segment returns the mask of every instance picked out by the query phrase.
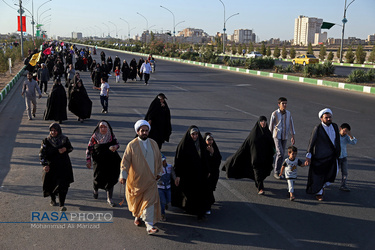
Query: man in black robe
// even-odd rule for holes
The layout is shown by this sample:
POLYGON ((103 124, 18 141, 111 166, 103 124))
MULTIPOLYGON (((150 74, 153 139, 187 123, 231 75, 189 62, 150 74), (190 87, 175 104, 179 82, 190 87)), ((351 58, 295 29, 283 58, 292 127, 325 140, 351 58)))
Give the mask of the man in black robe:
POLYGON ((324 188, 329 186, 331 182, 334 182, 338 170, 337 165, 337 160, 339 157, 341 152, 339 131, 337 124, 332 123, 332 112, 328 107, 319 112, 319 118, 321 119, 321 123, 313 128, 309 144, 307 148, 306 162, 310 165, 306 192, 310 194, 315 194, 317 200, 322 201, 323 199, 324 188))
POLYGON ((150 105, 147 113, 144 119, 149 122, 152 127, 152 129, 149 134, 149 138, 151 138, 156 141, 161 150, 162 145, 165 141, 169 142, 169 138, 172 132, 171 121, 170 110, 165 100, 167 99, 163 93, 159 93, 155 98, 150 105))

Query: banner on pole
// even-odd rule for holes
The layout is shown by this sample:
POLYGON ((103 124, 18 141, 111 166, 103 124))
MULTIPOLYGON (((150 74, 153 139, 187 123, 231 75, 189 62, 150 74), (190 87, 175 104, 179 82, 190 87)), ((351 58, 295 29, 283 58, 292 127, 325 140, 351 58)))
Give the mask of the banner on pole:
MULTIPOLYGON (((26 17, 24 16, 22 16, 22 32, 26 32, 26 17)), ((20 16, 17 17, 18 21, 18 30, 16 31, 21 31, 20 18, 20 16)))

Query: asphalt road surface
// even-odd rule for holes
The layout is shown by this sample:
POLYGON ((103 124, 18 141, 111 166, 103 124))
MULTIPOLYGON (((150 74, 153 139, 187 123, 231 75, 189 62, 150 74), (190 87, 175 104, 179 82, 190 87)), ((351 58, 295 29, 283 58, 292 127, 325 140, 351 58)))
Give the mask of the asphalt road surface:
MULTIPOLYGON (((42 170, 38 156, 41 140, 48 135, 48 127, 51 122, 42 120, 47 98, 46 94, 39 100, 36 119, 28 121, 19 84, 0 106, 0 249, 254 249, 375 249, 375 211, 374 150, 375 96, 330 88, 206 68, 161 60, 157 60, 156 73, 152 74, 148 87, 139 81, 115 84, 114 77, 110 78, 109 114, 102 114, 98 91, 92 89, 89 73, 81 72, 82 78, 93 104, 92 117, 82 124, 68 111, 68 120, 62 124, 63 133, 71 140, 74 150, 70 155, 72 161, 75 180, 68 192, 66 206, 70 212, 77 212, 113 211, 113 223, 76 224, 60 223, 32 223, 32 212, 58 211, 58 207, 49 207, 49 198, 43 198, 41 183, 42 170), (164 144, 162 151, 166 156, 169 163, 173 164, 176 147, 189 125, 197 125, 203 133, 209 131, 213 133, 224 160, 239 148, 260 115, 268 117, 277 107, 277 100, 281 95, 288 98, 288 109, 292 114, 296 129, 296 145, 299 149, 298 156, 303 161, 311 131, 315 125, 319 123, 318 112, 327 106, 333 110, 333 121, 340 124, 347 121, 352 127, 352 134, 358 138, 357 146, 348 145, 349 169, 348 185, 352 191, 348 193, 339 191, 339 183, 335 182, 326 192, 325 201, 319 202, 312 196, 305 193, 308 167, 300 168, 295 192, 296 200, 292 203, 287 197, 287 182, 269 177, 265 181, 265 196, 257 195, 253 180, 227 180, 222 172, 215 194, 216 202, 206 220, 202 222, 176 208, 167 211, 167 222, 157 223, 160 233, 154 236, 148 236, 144 227, 134 227, 132 216, 125 205, 112 208, 107 205, 104 191, 100 191, 98 201, 92 198, 92 170, 85 168, 85 150, 91 134, 98 121, 102 119, 109 121, 121 145, 119 152, 121 157, 127 144, 135 135, 133 125, 139 119, 143 118, 153 98, 161 91, 166 95, 171 109, 173 132, 169 143, 164 144), (47 228, 57 225, 64 228, 47 228)), ((105 51, 114 59, 115 55, 128 61, 135 56, 118 52, 105 51)), ((114 199, 117 204, 122 200, 119 183, 115 187, 114 199)), ((99 59, 100 48, 94 59, 99 59)))

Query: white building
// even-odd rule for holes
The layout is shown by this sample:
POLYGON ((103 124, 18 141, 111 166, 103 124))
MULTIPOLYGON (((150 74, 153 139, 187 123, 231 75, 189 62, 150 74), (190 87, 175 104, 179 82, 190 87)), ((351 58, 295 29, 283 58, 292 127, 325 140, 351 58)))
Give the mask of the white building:
POLYGON ((82 39, 82 33, 80 32, 72 32, 72 39, 82 39))
MULTIPOLYGON (((310 43, 315 44, 316 33, 321 33, 321 27, 324 19, 320 19, 313 17, 300 16, 295 20, 294 37, 294 45, 301 45, 306 46, 310 43)), ((320 37, 320 34, 318 37, 318 42, 320 39, 324 42, 320 37)))
POLYGON ((311 44, 316 45, 317 45, 321 43, 325 43, 327 40, 327 32, 322 32, 324 33, 315 33, 315 36, 314 43, 311 44))
POLYGON ((375 42, 375 34, 371 35, 368 35, 367 43, 368 42, 375 42))
POLYGON ((238 30, 234 30, 233 39, 234 42, 236 43, 243 44, 247 44, 251 42, 255 42, 255 34, 251 31, 253 30, 245 29, 236 29, 238 30))

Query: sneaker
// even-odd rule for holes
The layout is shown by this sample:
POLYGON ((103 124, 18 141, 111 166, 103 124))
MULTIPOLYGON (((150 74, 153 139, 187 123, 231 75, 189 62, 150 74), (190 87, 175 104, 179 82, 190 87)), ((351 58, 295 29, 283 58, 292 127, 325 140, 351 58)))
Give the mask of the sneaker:
POLYGON ((117 205, 111 200, 107 200, 107 204, 108 203, 110 207, 114 207, 117 205))
POLYGON ((105 114, 106 114, 109 112, 107 111, 102 112, 105 114))
POLYGON ((156 228, 152 228, 149 230, 147 230, 148 235, 152 235, 157 233, 160 231, 156 228))
POLYGON ((339 189, 339 190, 347 192, 350 192, 350 189, 349 188, 345 186, 341 186, 339 189))
POLYGON ((280 180, 281 178, 278 173, 276 173, 273 175, 275 179, 280 180))
POLYGON ((37 116, 34 114, 36 113, 32 114, 33 117, 37 116))
POLYGON ((105 111, 106 110, 102 109, 101 113, 104 113, 105 111))

